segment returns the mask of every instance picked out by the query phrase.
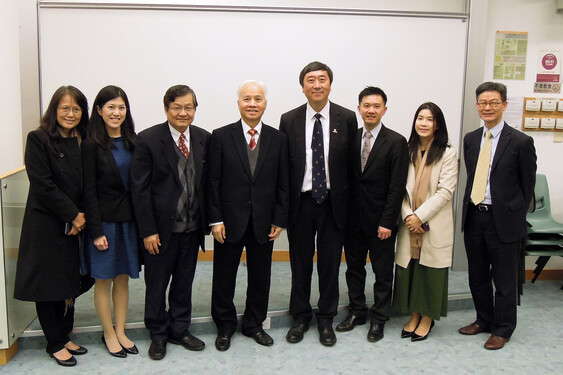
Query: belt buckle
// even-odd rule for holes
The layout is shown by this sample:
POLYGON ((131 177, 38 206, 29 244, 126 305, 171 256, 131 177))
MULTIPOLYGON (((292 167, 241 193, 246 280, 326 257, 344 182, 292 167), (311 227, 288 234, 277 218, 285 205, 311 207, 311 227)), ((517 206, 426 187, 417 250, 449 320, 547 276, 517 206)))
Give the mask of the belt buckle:
POLYGON ((476 206, 479 212, 488 212, 490 211, 490 207, 487 205, 481 204, 479 204, 476 206))

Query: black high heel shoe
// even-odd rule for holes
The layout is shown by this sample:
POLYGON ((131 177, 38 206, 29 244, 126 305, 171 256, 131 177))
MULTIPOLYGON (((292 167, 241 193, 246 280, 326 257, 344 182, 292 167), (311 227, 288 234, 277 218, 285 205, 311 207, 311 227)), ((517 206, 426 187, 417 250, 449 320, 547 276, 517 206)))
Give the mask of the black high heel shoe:
POLYGON ((135 345, 131 346, 133 347, 127 348, 120 344, 124 351, 128 354, 132 354, 134 355, 139 353, 138 349, 135 345))
POLYGON ((87 353, 89 351, 85 347, 78 345, 78 348, 76 349, 72 349, 66 348, 68 352, 72 355, 83 355, 87 353))
POLYGON ((418 327, 419 323, 420 325, 421 318, 420 318, 416 326, 413 331, 407 331, 404 329, 402 330, 401 335, 401 339, 408 338, 413 336, 414 332, 418 327))
POLYGON ((412 342, 423 341, 427 339, 431 331, 433 326, 435 325, 435 321, 432 319, 431 325, 429 330, 427 334, 423 336, 421 336, 413 332, 411 338, 411 340, 412 342))
POLYGON ((108 351, 112 356, 120 358, 126 358, 127 356, 127 354, 124 349, 119 350, 121 351, 115 352, 111 352, 107 346, 104 335, 103 334, 101 338, 108 351))
POLYGON ((61 360, 55 357, 53 353, 49 353, 50 357, 51 357, 55 360, 58 365, 66 367, 71 367, 76 365, 77 363, 77 361, 72 354, 70 358, 65 360, 61 360))

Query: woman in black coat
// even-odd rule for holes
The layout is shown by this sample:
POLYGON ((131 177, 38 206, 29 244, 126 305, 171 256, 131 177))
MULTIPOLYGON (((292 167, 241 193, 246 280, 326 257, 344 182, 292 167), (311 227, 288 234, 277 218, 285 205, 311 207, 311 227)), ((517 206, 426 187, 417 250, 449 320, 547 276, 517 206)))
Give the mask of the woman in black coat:
POLYGON ((20 300, 35 302, 38 318, 47 340, 46 352, 61 366, 73 366, 77 363, 73 355, 85 354, 87 350, 71 341, 68 335, 72 331, 74 320, 74 300, 80 293, 79 246, 78 234, 85 226, 85 217, 80 208, 81 192, 81 165, 80 142, 84 138, 88 119, 87 99, 81 91, 72 86, 63 86, 55 91, 38 129, 28 133, 25 155, 25 163, 30 185, 22 228, 16 274, 14 297, 20 300))
POLYGON ((134 125, 127 96, 121 88, 111 85, 100 90, 93 104, 92 113, 88 126, 88 138, 82 145, 84 205, 88 226, 84 240, 84 266, 95 279, 94 299, 96 310, 104 331, 102 338, 110 354, 117 357, 123 358, 130 354, 138 354, 138 349, 125 333, 125 327, 129 295, 128 284, 130 278, 139 278, 139 256, 138 239, 129 186, 129 171, 135 140, 134 125), (112 321, 111 301, 113 301, 115 326, 112 321))

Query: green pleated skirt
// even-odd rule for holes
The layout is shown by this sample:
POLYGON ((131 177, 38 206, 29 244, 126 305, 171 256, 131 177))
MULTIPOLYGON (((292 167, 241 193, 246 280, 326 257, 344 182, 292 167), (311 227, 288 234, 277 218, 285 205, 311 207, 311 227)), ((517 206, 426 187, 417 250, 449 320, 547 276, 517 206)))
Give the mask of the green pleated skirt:
POLYGON ((448 268, 433 268, 420 265, 419 260, 412 259, 406 269, 398 265, 396 266, 395 275, 395 280, 392 306, 398 313, 406 313, 417 312, 438 321, 441 316, 447 316, 448 286, 448 268))

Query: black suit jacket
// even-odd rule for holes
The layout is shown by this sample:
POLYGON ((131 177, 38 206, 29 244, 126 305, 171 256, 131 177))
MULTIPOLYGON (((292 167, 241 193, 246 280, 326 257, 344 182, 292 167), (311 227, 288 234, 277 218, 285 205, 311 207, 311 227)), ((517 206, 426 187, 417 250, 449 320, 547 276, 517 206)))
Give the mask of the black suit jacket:
MULTIPOLYGON (((505 123, 498 142, 490 172, 490 185, 494 220, 497 231, 501 240, 505 242, 510 242, 525 238, 527 234, 526 217, 527 208, 532 197, 535 185, 536 169, 536 154, 532 138, 517 130, 505 123)), ((465 163, 467 171, 467 184, 465 190, 462 219, 462 230, 464 226, 478 158, 483 129, 480 128, 467 134, 464 138, 463 147, 465 163)))
POLYGON ((226 242, 237 243, 241 241, 251 217, 256 240, 261 244, 267 243, 272 224, 286 229, 289 203, 287 136, 270 126, 263 124, 259 139, 259 152, 254 174, 251 173, 247 150, 247 143, 243 133, 241 121, 214 130, 211 139, 209 158, 208 217, 208 223, 224 222, 226 232, 226 242))
POLYGON ((81 146, 83 169, 83 201, 89 234, 92 240, 104 235, 101 222, 122 222, 132 220, 134 216, 130 190, 125 188, 117 165, 111 149, 101 147, 91 139, 86 139, 81 146))
MULTIPOLYGON (((178 156, 174 148, 177 147, 171 136, 168 123, 164 122, 147 129, 139 133, 131 167, 131 187, 134 209, 140 237, 144 238, 158 233, 162 245, 161 251, 166 250, 170 239, 173 223, 176 217, 177 205, 182 189, 178 171, 178 156)), ((195 180, 195 188, 198 201, 201 220, 201 228, 200 247, 205 251, 204 237, 207 228, 206 219, 207 156, 210 138, 210 132, 190 124, 190 140, 191 154, 194 158, 196 175, 195 180)))
POLYGON ((369 155, 364 171, 361 170, 361 149, 363 145, 362 135, 363 127, 356 130, 350 158, 351 162, 351 191, 350 218, 349 222, 352 226, 359 227, 366 233, 376 232, 379 226, 396 231, 401 205, 406 192, 406 182, 408 173, 409 159, 408 148, 406 140, 402 135, 380 124, 381 128, 369 155))
MULTIPOLYGON (((330 135, 328 165, 330 178, 330 198, 335 221, 339 228, 343 229, 346 221, 348 191, 348 181, 349 151, 354 133, 358 126, 355 113, 332 102, 330 102, 330 135)), ((306 166, 306 147, 310 147, 305 138, 306 132, 306 113, 307 103, 286 113, 281 116, 279 129, 288 136, 290 175, 290 188, 289 229, 297 220, 300 197, 306 166)))

